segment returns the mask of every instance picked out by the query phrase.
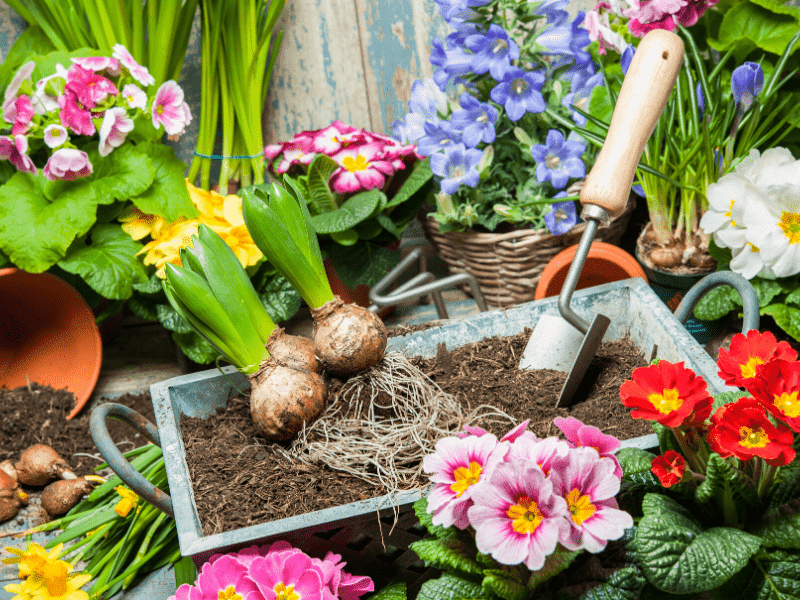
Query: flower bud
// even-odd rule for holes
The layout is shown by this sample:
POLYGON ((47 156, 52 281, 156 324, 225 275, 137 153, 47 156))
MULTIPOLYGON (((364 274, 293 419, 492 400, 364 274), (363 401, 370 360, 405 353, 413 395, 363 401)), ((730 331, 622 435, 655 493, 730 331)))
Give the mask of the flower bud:
POLYGON ((736 68, 733 73, 731 79, 731 86, 734 99, 746 111, 752 104, 763 88, 764 76, 761 66, 753 62, 746 61, 744 64, 736 68))

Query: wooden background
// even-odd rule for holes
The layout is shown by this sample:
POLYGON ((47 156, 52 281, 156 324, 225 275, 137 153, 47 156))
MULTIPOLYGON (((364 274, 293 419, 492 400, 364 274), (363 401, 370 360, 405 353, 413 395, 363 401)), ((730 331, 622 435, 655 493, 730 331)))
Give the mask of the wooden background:
MULTIPOLYGON (((265 107, 265 123, 266 144, 282 141, 303 130, 323 128, 337 119, 357 127, 387 133, 392 122, 406 113, 411 86, 415 79, 431 76, 430 41, 434 35, 446 35, 450 30, 438 14, 434 0, 288 0, 278 26, 284 30, 284 39, 265 107)), ((179 157, 188 163, 194 150, 200 106, 200 50, 199 19, 196 19, 180 81, 195 119, 181 140, 175 145, 179 157)), ((0 59, 4 59, 9 48, 27 25, 5 2, 0 2, 0 59)), ((591 0, 571 0, 570 13, 590 9, 595 3, 591 0)))

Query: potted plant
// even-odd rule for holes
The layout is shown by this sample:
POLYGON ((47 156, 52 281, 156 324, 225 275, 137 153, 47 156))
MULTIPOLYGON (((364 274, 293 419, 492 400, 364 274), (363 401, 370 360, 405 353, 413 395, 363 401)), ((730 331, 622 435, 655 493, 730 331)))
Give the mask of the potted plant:
MULTIPOLYGON (((469 3, 469 10, 450 2, 439 3, 440 12, 453 31, 445 40, 434 37, 430 62, 436 68, 433 78, 413 83, 408 115, 393 124, 393 134, 402 141, 416 143, 418 153, 429 157, 438 187, 434 210, 422 219, 425 230, 452 271, 467 271, 477 277, 486 301, 496 305, 509 305, 532 300, 539 274, 553 256, 576 241, 583 228, 577 222, 576 202, 579 184, 593 160, 595 150, 577 135, 565 136, 563 125, 550 114, 555 113, 567 121, 584 119, 573 107, 584 106, 594 88, 604 83, 588 49, 588 31, 582 27, 583 12, 572 20, 563 8, 566 3, 509 3, 494 0, 469 3)), ((631 203, 625 213, 600 230, 600 240, 618 241, 633 208, 631 203)))
POLYGON ((336 121, 329 126, 320 130, 301 132, 285 143, 266 146, 265 151, 270 173, 277 179, 295 184, 306 199, 313 226, 318 236, 325 259, 326 270, 338 294, 367 306, 368 288, 378 282, 399 260, 397 249, 403 230, 415 217, 430 190, 432 175, 428 161, 418 155, 413 145, 403 144, 385 135, 360 129, 336 121))

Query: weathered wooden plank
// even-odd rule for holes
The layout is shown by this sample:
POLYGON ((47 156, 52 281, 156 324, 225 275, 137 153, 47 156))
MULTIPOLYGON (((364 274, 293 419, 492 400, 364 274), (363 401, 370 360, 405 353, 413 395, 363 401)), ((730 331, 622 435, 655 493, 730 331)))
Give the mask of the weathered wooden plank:
POLYGON ((265 136, 268 144, 285 140, 300 131, 325 127, 337 119, 357 127, 370 128, 370 122, 354 0, 294 0, 287 3, 279 23, 284 32, 284 38, 265 106, 265 136))

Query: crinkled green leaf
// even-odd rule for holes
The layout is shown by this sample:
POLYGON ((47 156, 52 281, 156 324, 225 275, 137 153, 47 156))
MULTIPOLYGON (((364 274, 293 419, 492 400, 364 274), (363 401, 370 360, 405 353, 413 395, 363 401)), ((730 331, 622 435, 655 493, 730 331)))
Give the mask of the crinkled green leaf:
POLYGON ((375 189, 352 196, 336 210, 311 216, 311 220, 315 230, 319 234, 327 234, 344 231, 373 216, 375 212, 385 201, 385 195, 379 190, 375 189))
POLYGON ((799 286, 787 295, 784 301, 787 305, 792 304, 800 306, 800 284, 799 286))
MULTIPOLYGON (((128 196, 141 211, 148 214, 160 215, 169 221, 173 221, 183 217, 192 218, 200 214, 191 201, 184 177, 186 166, 182 161, 175 157, 173 148, 158 144, 141 144, 133 148, 139 158, 149 162, 153 171, 152 184, 142 190, 128 196)), ((116 154, 117 150, 109 156, 116 154)))
POLYGON ((759 549, 761 540, 757 537, 740 530, 727 527, 716 527, 704 530, 688 511, 671 498, 656 494, 647 494, 642 502, 643 517, 640 521, 636 536, 637 549, 644 574, 651 583, 661 590, 671 593, 693 593, 714 589, 729 579, 745 566, 749 560, 759 549))
POLYGON ((427 498, 423 497, 415 502, 413 506, 415 514, 422 525, 433 535, 440 539, 450 539, 456 536, 456 530, 452 527, 448 528, 438 525, 433 525, 432 520, 433 514, 427 512, 427 498))
POLYGON ((425 562, 426 566, 430 566, 445 570, 454 570, 474 575, 481 574, 483 570, 473 557, 476 551, 459 538, 454 537, 449 539, 440 539, 436 538, 424 539, 411 543, 409 547, 425 562))
POLYGON ((353 227, 340 232, 333 232, 329 235, 337 244, 348 247, 355 245, 359 240, 359 234, 353 227))
POLYGON ((746 567, 719 589, 716 597, 722 599, 727 598, 749 600, 800 600, 800 553, 793 551, 785 551, 763 548, 746 567))
POLYGON ((800 26, 800 9, 771 0, 744 0, 733 5, 726 13, 720 26, 717 39, 707 39, 709 45, 722 53, 731 48, 736 48, 738 56, 743 56, 756 47, 780 55, 800 26))
POLYGON ((718 246, 712 238, 709 242, 709 246, 708 251, 711 256, 717 263, 717 270, 729 270, 729 264, 732 258, 732 253, 730 248, 725 248, 718 246))
POLYGON ((133 286, 136 291, 146 294, 151 295, 163 294, 162 279, 158 277, 154 272, 147 281, 142 283, 136 284, 133 286))
POLYGON ((95 221, 97 198, 92 188, 83 181, 71 182, 70 190, 79 190, 79 193, 66 193, 52 202, 44 196, 44 177, 18 172, 4 185, 0 187, 0 248, 15 265, 30 273, 39 273, 45 271, 66 255, 67 250, 75 238, 88 232, 95 221))
POLYGON ((417 600, 443 600, 447 599, 458 600, 479 600, 492 598, 483 589, 481 585, 449 573, 445 573, 440 577, 423 583, 417 596, 417 600))
POLYGON ((157 319, 165 329, 181 334, 185 334, 194 331, 188 322, 169 304, 156 304, 155 309, 157 319))
POLYGON ((766 314, 772 316, 777 325, 796 340, 800 341, 800 309, 782 304, 773 304, 766 307, 761 310, 762 315, 766 314))
POLYGON ((777 506, 773 504, 764 514, 761 522, 753 531, 762 538, 765 547, 769 546, 786 549, 800 550, 800 497, 796 497, 777 506))
MULTIPOLYGON (((575 559, 583 553, 582 551, 570 551, 558 546, 555 551, 546 557, 543 567, 532 573, 531 578, 528 583, 531 589, 535 587, 557 575, 569 567, 575 559)), ((510 598, 506 600, 515 600, 510 598)))
POLYGON ((385 587, 366 598, 366 600, 407 600, 407 584, 404 582, 396 582, 385 587))
POLYGON ((257 290, 257 292, 262 304, 272 319, 276 323, 287 320, 296 314, 300 307, 301 299, 299 294, 283 276, 279 274, 275 274, 264 286, 257 290))
MULTIPOLYGON (((778 295, 782 293, 783 289, 782 285, 778 281, 758 278, 753 278, 751 282, 759 301, 759 307, 762 308, 766 306, 778 295)), ((741 306, 741 299, 739 303, 741 306)))
POLYGON ((496 569, 488 569, 483 571, 484 577, 482 583, 483 588, 488 591, 504 600, 526 600, 528 593, 525 583, 520 580, 513 572, 496 569))
POLYGON ((70 273, 80 275, 89 286, 104 297, 110 299, 124 300, 130 297, 133 291, 132 285, 147 282, 146 270, 136 255, 143 246, 129 237, 119 225, 97 225, 91 231, 89 244, 83 243, 73 244, 68 254, 58 262, 59 267, 70 273))
POLYGON ((416 162, 412 168, 412 172, 394 196, 389 201, 384 208, 389 209, 403 203, 416 193, 432 179, 433 174, 430 168, 430 158, 426 157, 424 160, 416 162))
POLYGON ((322 214, 335 211, 338 207, 335 194, 331 190, 329 184, 329 180, 332 174, 341 166, 329 157, 323 154, 318 154, 309 166, 307 181, 308 198, 312 215, 322 214))
POLYGON ((711 290, 702 297, 695 306, 694 313, 695 318, 703 320, 716 320, 721 318, 742 304, 738 293, 732 286, 726 285, 722 285, 711 290), (739 299, 738 304, 735 299, 739 299))
POLYGON ((157 307, 160 304, 153 298, 155 297, 135 292, 127 301, 128 308, 136 315, 151 321, 159 321, 157 307))
POLYGON ((328 247, 337 274, 346 286, 353 289, 360 283, 370 286, 374 285, 384 277, 389 270, 397 265, 400 259, 400 250, 391 250, 383 246, 364 241, 355 246, 348 248, 337 246, 328 247))
POLYGON ((357 232, 359 239, 369 240, 373 239, 383 232, 384 228, 382 223, 376 217, 385 216, 380 214, 375 217, 371 218, 356 225, 352 228, 357 232))
POLYGON ((612 574, 607 580, 575 597, 571 595, 568 597, 572 600, 639 600, 641 597, 641 592, 646 583, 646 580, 639 569, 633 566, 620 568, 612 574))
MULTIPOLYGON (((795 463, 781 468, 775 482, 770 489, 766 499, 769 508, 776 509, 795 498, 800 498, 800 468, 795 463)), ((794 462, 798 463, 798 457, 794 462)))
POLYGON ((622 448, 616 453, 616 457, 623 471, 623 477, 630 477, 632 475, 650 471, 652 462, 656 455, 638 448, 622 448))
POLYGON ((717 453, 712 453, 709 458, 706 473, 706 478, 697 488, 695 492, 695 498, 697 502, 702 504, 717 503, 721 511, 723 503, 731 498, 741 524, 746 524, 750 522, 750 516, 761 507, 761 502, 751 479, 728 462, 717 453))
POLYGON ((182 352, 192 361, 199 364, 209 364, 216 361, 220 354, 213 346, 194 331, 184 333, 173 332, 172 337, 182 352))
POLYGON ((714 395, 713 397, 712 414, 720 407, 733 403, 742 398, 749 396, 749 393, 739 390, 734 391, 721 392, 714 395))

